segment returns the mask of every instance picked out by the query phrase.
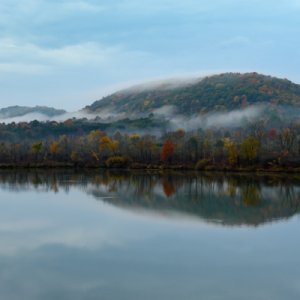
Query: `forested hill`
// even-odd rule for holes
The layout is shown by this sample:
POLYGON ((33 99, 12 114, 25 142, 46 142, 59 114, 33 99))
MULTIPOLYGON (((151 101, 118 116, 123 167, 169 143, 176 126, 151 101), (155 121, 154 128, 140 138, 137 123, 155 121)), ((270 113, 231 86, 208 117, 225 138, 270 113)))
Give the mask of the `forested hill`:
POLYGON ((223 73, 225 74, 215 75, 184 84, 178 84, 162 83, 155 86, 142 86, 121 91, 95 102, 91 105, 86 107, 86 110, 91 113, 96 113, 108 111, 116 113, 127 113, 132 115, 140 113, 147 114, 165 106, 174 106, 179 114, 190 115, 215 111, 228 111, 245 107, 252 104, 267 103, 278 105, 300 106, 300 85, 293 83, 286 79, 280 79, 255 73, 223 73))
POLYGON ((42 114, 49 117, 52 117, 64 114, 66 112, 65 110, 57 109, 51 107, 41 106, 30 107, 24 106, 11 106, 9 107, 0 109, 0 119, 4 119, 18 117, 24 116, 28 114, 42 114))

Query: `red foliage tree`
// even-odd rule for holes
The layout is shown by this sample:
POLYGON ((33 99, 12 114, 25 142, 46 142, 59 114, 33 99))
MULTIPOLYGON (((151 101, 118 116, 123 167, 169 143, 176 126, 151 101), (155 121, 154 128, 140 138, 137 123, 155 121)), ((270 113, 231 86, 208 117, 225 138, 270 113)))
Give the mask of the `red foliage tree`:
POLYGON ((270 139, 275 139, 277 136, 277 130, 274 128, 272 128, 270 129, 268 134, 270 139))
POLYGON ((164 162, 170 162, 171 159, 174 153, 174 147, 175 149, 173 142, 169 139, 167 140, 166 140, 163 146, 161 154, 161 160, 164 162))

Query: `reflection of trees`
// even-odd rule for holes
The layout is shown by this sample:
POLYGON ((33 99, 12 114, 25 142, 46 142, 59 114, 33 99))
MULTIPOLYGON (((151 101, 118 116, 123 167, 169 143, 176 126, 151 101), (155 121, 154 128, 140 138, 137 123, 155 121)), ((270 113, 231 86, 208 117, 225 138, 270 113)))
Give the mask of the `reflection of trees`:
POLYGON ((167 197, 171 197, 172 195, 176 193, 176 189, 172 181, 172 177, 170 176, 163 176, 162 180, 162 184, 164 193, 167 197))
POLYGON ((237 188, 237 184, 235 180, 229 180, 228 182, 227 193, 230 197, 234 197, 236 196, 237 188))
POLYGON ((255 206, 259 205, 261 201, 261 197, 260 192, 257 185, 252 184, 247 184, 241 187, 241 197, 243 202, 247 205, 255 206))
POLYGON ((62 190, 68 192, 72 187, 76 187, 102 201, 128 209, 142 208, 153 211, 166 213, 173 211, 199 217, 210 222, 216 222, 231 225, 255 225, 274 220, 288 218, 300 212, 300 180, 295 176, 261 176, 234 174, 226 175, 219 173, 208 173, 202 174, 191 172, 153 172, 137 171, 133 172, 119 171, 106 171, 92 170, 76 172, 71 170, 31 171, 2 171, 0 173, 0 186, 4 189, 23 191, 33 189, 46 192, 50 191, 56 193, 62 190))

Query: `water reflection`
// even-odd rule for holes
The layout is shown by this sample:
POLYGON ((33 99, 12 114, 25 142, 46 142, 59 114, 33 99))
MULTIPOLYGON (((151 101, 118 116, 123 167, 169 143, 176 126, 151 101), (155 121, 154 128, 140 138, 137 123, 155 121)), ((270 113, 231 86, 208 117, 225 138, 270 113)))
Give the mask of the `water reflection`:
POLYGON ((278 300, 285 299, 298 300, 300 296, 299 287, 299 220, 293 218, 286 222, 274 222, 268 226, 252 227, 263 223, 290 217, 299 213, 299 202, 300 180, 296 177, 271 176, 262 177, 243 175, 202 174, 189 172, 154 173, 138 172, 102 172, 96 171, 74 172, 70 170, 42 171, 0 171, 0 293, 3 299, 9 300, 22 299, 26 300, 55 299, 59 300, 100 299, 110 300, 167 299, 179 300, 216 299, 233 300, 270 299, 278 300), (227 226, 207 226, 204 222, 227 226))
POLYGON ((266 222, 289 218, 299 213, 300 195, 300 179, 296 176, 256 176, 244 174, 233 174, 229 175, 219 174, 203 174, 191 172, 152 172, 88 171, 74 172, 70 170, 42 171, 0 171, 0 189, 18 192, 22 192, 33 189, 38 192, 52 192, 56 193, 62 190, 67 192, 74 187, 79 188, 96 199, 124 209, 133 210, 142 210, 166 216, 177 215, 184 215, 219 224, 225 225, 238 226, 242 225, 257 226, 266 222))

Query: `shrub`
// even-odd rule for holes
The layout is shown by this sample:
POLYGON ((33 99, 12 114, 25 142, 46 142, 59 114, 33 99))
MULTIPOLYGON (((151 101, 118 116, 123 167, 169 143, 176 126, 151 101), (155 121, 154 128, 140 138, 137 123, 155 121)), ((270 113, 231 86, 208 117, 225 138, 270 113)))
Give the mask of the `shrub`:
POLYGON ((105 165, 109 168, 124 168, 128 167, 129 163, 129 159, 127 157, 119 156, 112 156, 105 161, 105 165))
POLYGON ((195 169, 200 170, 204 169, 212 162, 208 159, 202 159, 198 161, 195 167, 195 169))

